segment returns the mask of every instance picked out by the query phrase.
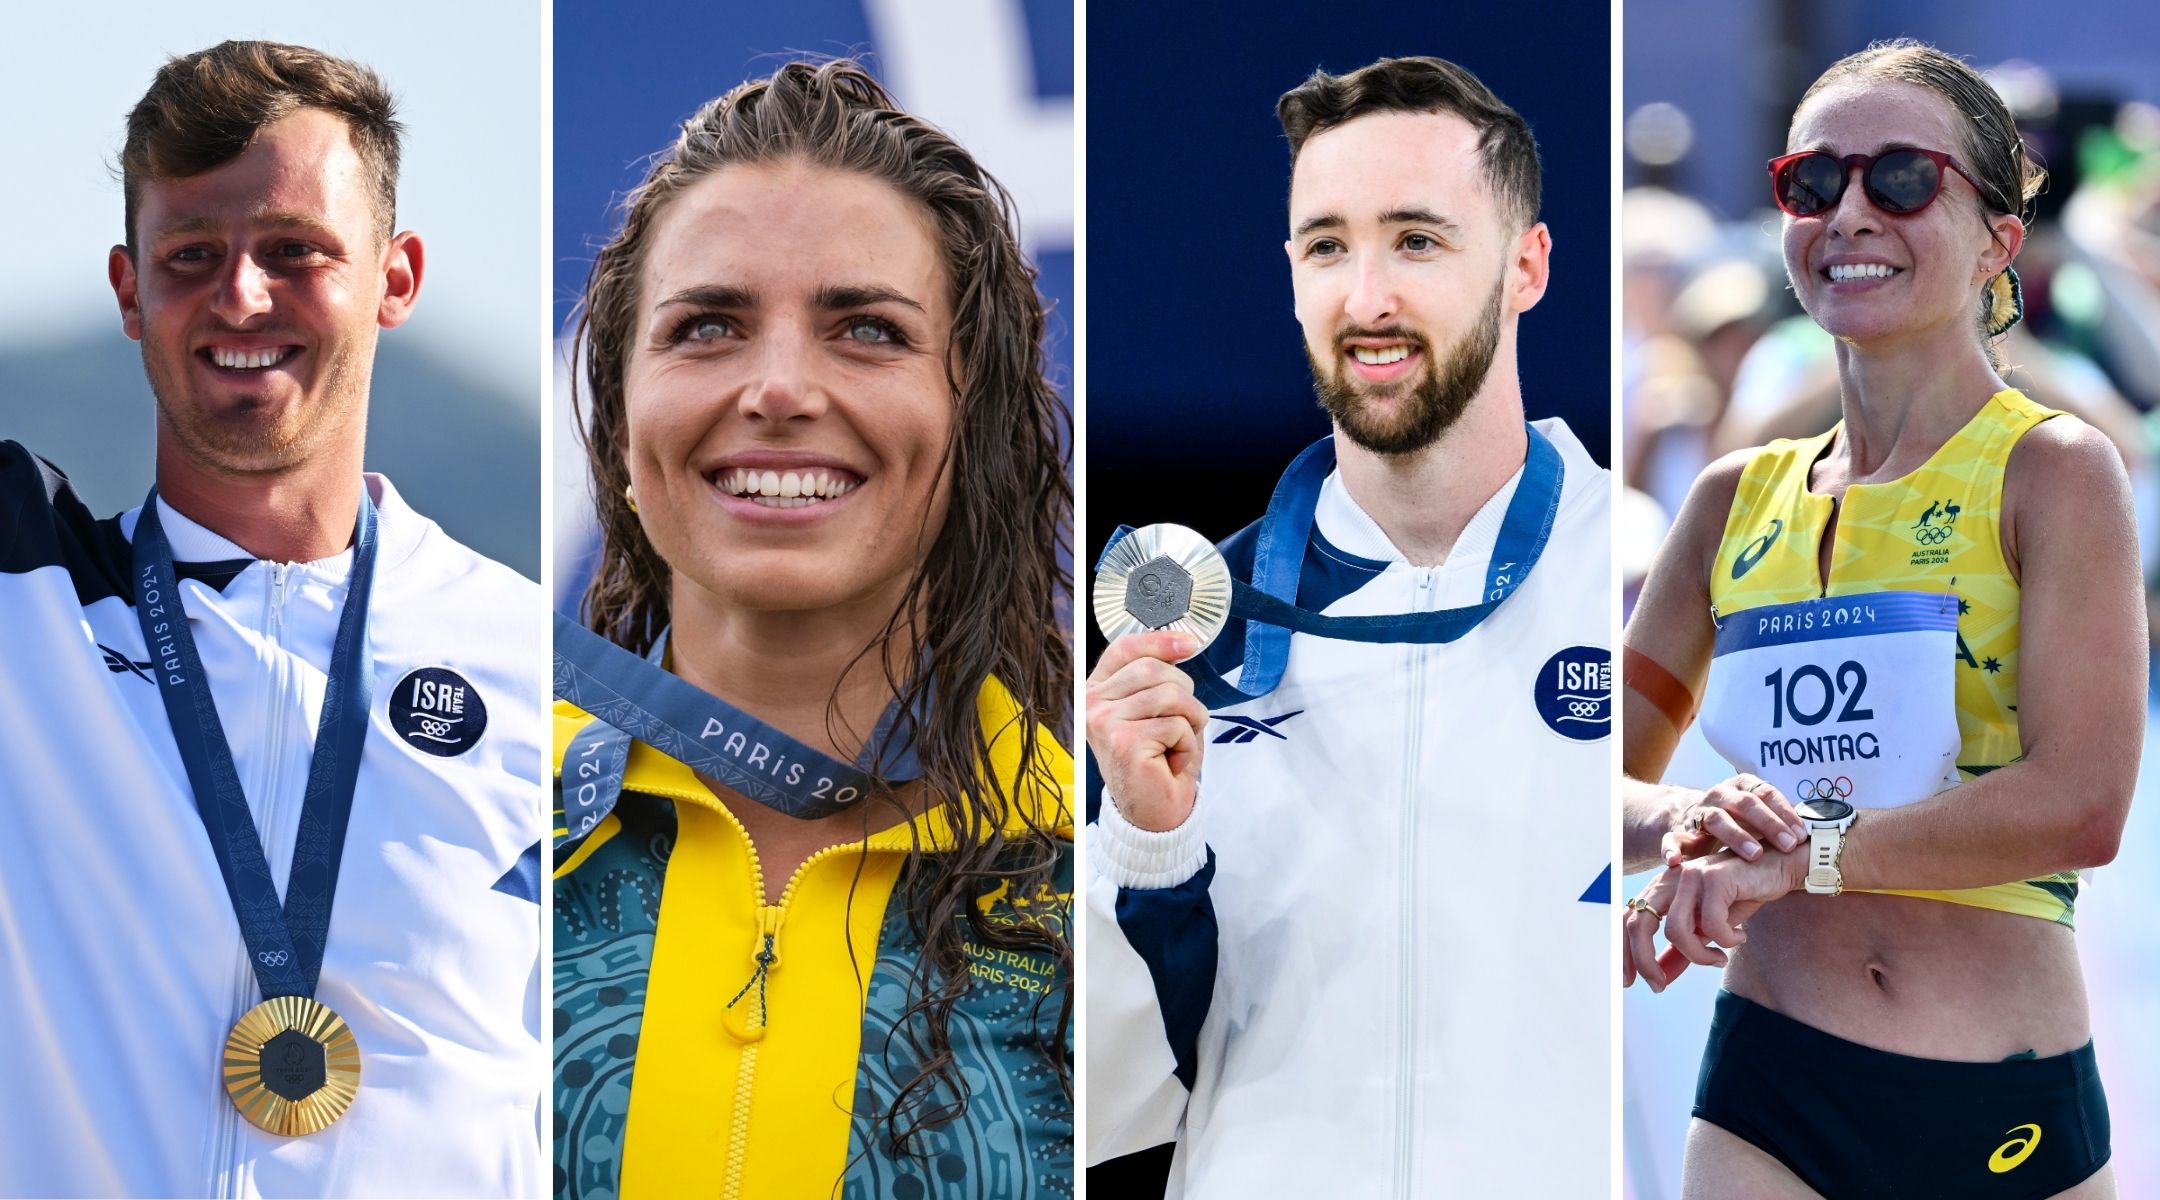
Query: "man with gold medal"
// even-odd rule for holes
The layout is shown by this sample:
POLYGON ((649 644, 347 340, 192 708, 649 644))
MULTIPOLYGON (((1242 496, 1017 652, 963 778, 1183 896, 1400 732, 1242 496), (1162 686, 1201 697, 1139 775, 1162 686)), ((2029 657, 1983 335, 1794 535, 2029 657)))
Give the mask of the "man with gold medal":
POLYGON ((121 164, 127 239, 109 252, 108 277, 156 398, 156 481, 139 510, 95 521, 57 467, 0 440, 0 717, 17 736, 0 759, 0 1027, 11 1031, 11 1077, 0 1098, 0 1195, 530 1194, 539 1191, 537 981, 541 597, 536 586, 454 542, 362 465, 375 338, 411 315, 426 263, 417 234, 393 232, 400 133, 390 92, 369 68, 300 46, 233 41, 168 61, 129 117, 121 164))

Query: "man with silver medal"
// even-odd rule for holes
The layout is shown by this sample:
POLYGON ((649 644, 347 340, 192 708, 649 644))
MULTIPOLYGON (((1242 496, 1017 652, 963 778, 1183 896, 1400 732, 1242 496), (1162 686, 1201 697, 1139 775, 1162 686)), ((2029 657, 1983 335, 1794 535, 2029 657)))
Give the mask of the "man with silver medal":
POLYGON ((1544 1047, 1605 1045, 1603 878, 1608 859, 1609 587, 1608 477, 1557 419, 1527 424, 1515 363, 1517 319, 1544 294, 1551 235, 1538 219, 1539 163, 1527 124, 1465 70, 1437 59, 1388 59, 1343 77, 1317 73, 1279 105, 1293 156, 1287 250, 1308 359, 1335 432, 1292 461, 1260 522, 1215 548, 1189 529, 1157 525, 1114 537, 1095 571, 1093 610, 1110 644, 1089 678, 1087 736, 1102 785, 1088 855, 1090 1162, 1177 1139, 1169 1195, 1342 1194, 1574 1195, 1604 1188, 1605 1086, 1604 1056, 1563 1056, 1544 1047), (1565 1155, 1523 1156, 1519 1122, 1532 1110, 1546 1136, 1578 1146, 1565 1155))
POLYGON ((28 1033, 0 1102, 0 1195, 531 1194, 541 1187, 536 1107, 544 1062, 538 1032, 541 623, 538 587, 453 541, 362 465, 375 339, 412 314, 426 261, 418 235, 394 230, 399 127, 391 94, 370 68, 297 45, 230 42, 169 60, 131 113, 120 157, 127 239, 109 252, 109 280, 156 397, 156 482, 137 511, 95 521, 58 468, 0 441, 0 708, 25 735, 0 765, 0 807, 11 829, 0 873, 0 1025, 28 1033))

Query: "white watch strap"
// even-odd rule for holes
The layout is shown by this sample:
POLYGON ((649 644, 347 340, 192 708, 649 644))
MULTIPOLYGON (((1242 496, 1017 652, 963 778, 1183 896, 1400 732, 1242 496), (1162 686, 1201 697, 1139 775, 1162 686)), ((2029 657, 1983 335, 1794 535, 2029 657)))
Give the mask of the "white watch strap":
POLYGON ((1837 895, 1842 889, 1842 879, 1839 865, 1845 828, 1835 825, 1810 826, 1810 867, 1805 883, 1807 891, 1814 894, 1837 895))

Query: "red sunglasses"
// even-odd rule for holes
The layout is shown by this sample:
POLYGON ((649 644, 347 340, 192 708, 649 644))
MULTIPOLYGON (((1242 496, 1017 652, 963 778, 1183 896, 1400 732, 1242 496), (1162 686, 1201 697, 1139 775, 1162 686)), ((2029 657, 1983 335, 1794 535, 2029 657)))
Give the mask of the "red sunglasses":
POLYGON ((1775 202, 1784 213, 1796 217, 1816 216, 1834 207, 1843 196, 1852 167, 1862 167, 1862 185, 1869 200, 1884 212, 1906 216, 1926 208, 1942 190, 1945 168, 1956 172, 1984 196, 1986 190, 1948 153, 1901 146, 1877 156, 1853 154, 1841 158, 1820 150, 1804 151, 1775 158, 1768 162, 1775 202))

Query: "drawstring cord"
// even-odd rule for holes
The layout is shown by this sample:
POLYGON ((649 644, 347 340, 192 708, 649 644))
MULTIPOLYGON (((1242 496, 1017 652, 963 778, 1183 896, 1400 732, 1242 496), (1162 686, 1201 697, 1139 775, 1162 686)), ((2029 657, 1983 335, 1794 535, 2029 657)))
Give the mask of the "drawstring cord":
POLYGON ((765 933, 763 937, 762 947, 755 959, 757 965, 751 977, 725 1006, 731 1010, 755 985, 758 991, 757 1019, 762 1024, 767 1022, 768 1017, 766 983, 770 967, 776 960, 773 933, 765 933))

